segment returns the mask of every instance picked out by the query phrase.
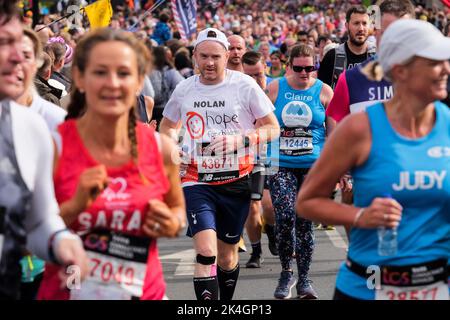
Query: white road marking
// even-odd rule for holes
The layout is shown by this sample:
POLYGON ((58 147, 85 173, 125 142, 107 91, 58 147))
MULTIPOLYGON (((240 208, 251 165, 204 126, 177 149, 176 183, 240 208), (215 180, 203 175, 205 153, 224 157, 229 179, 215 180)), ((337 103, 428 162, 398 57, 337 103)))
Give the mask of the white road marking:
POLYGON ((193 276, 194 272, 195 262, 194 264, 195 253, 195 249, 188 249, 165 255, 161 256, 160 259, 161 261, 166 260, 174 260, 178 259, 177 266, 175 271, 174 276, 193 276))
POLYGON ((337 230, 325 230, 325 232, 335 247, 345 249, 349 248, 345 240, 337 230))

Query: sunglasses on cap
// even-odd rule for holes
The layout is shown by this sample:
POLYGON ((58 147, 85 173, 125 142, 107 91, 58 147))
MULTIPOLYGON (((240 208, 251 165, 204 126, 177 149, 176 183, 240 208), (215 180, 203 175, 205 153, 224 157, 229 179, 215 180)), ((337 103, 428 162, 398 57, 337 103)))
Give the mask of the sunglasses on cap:
POLYGON ((316 67, 314 66, 292 66, 292 70, 295 72, 299 73, 303 71, 304 70, 308 73, 312 72, 316 70, 316 67))

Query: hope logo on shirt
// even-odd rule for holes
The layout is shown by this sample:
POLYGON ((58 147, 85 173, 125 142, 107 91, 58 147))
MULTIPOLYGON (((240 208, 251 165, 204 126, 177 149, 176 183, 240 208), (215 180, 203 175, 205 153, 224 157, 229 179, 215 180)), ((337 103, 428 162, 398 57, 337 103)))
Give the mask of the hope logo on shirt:
POLYGON ((186 125, 189 133, 192 139, 197 139, 201 138, 204 134, 205 128, 205 122, 202 116, 199 114, 195 112, 189 112, 186 114, 188 118, 187 117, 186 125))

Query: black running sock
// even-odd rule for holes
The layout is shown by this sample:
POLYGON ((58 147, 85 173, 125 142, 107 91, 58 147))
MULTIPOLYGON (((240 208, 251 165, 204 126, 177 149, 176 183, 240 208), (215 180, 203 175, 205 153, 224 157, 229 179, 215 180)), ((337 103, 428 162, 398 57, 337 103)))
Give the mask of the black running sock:
POLYGON ((262 252, 261 243, 259 240, 257 243, 251 243, 252 248, 252 252, 251 255, 254 256, 260 257, 262 252))
POLYGON ((213 276, 209 277, 193 278, 194 288, 197 299, 198 300, 218 300, 218 293, 219 289, 218 286, 217 276, 213 276))
POLYGON ((235 268, 229 271, 224 270, 218 266, 217 271, 218 280, 219 284, 220 296, 220 300, 227 301, 232 300, 236 285, 239 274, 240 267, 238 263, 235 268))

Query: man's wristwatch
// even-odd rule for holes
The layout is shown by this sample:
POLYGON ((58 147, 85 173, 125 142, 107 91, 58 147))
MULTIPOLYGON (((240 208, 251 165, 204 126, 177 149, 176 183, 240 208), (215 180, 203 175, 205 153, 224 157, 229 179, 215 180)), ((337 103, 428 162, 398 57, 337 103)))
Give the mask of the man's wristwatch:
POLYGON ((243 143, 245 148, 249 147, 250 145, 250 139, 246 134, 243 139, 243 143))

